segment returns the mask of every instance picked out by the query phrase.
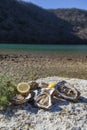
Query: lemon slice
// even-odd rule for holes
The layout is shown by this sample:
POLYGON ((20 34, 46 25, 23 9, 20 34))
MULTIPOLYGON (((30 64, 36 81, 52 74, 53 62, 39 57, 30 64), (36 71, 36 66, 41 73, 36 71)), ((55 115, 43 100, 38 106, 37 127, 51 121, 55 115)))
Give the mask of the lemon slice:
POLYGON ((17 91, 21 94, 25 94, 29 93, 30 87, 26 82, 22 82, 18 84, 17 87, 17 91))
POLYGON ((57 85, 55 84, 57 83, 53 82, 49 84, 48 87, 49 88, 53 88, 57 85))

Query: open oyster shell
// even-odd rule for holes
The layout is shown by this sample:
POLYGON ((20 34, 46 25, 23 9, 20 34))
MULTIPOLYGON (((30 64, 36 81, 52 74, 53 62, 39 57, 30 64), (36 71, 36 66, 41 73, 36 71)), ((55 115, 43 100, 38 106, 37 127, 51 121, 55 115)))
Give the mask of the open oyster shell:
POLYGON ((33 99, 34 96, 33 93, 30 93, 26 95, 15 94, 17 95, 15 96, 11 99, 10 100, 11 103, 15 105, 19 105, 24 103, 33 99))
POLYGON ((52 107, 52 103, 51 96, 50 95, 44 92, 44 93, 41 94, 37 96, 36 101, 35 100, 36 106, 38 106, 40 108, 46 109, 50 109, 51 105, 52 107))
POLYGON ((54 89, 44 88, 43 89, 39 89, 39 91, 35 97, 35 106, 36 106, 40 108, 46 109, 50 109, 50 108, 52 105, 52 95, 54 91, 54 89))
POLYGON ((57 92, 60 97, 61 98, 65 98, 63 99, 74 101, 78 100, 79 96, 80 96, 80 92, 69 83, 66 82, 66 81, 62 81, 58 83, 57 84, 55 88, 57 92))

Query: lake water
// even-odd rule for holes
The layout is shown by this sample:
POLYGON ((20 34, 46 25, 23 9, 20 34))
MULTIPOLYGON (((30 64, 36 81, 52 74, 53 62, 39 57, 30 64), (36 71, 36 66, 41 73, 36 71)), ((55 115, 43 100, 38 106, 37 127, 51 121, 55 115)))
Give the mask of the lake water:
POLYGON ((16 51, 14 52, 19 51, 24 51, 28 52, 33 51, 46 51, 61 52, 74 52, 72 53, 76 52, 77 53, 78 52, 83 53, 87 53, 87 45, 34 45, 28 44, 30 45, 24 44, 0 44, 0 51, 4 52, 5 51, 16 51))

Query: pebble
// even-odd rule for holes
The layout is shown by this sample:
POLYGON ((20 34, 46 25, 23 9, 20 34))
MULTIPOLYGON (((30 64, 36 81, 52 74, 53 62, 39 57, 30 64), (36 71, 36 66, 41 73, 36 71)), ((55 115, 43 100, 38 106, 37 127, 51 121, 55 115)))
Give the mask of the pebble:
POLYGON ((81 128, 79 127, 74 127, 70 130, 81 130, 81 128))
POLYGON ((41 109, 38 109, 31 106, 30 104, 26 103, 23 105, 14 107, 13 109, 10 107, 8 108, 6 112, 2 113, 0 110, 0 130, 87 130, 87 80, 75 79, 64 78, 60 77, 57 77, 53 76, 55 77, 50 77, 38 79, 37 82, 45 82, 49 83, 54 82, 58 82, 62 80, 65 80, 69 82, 74 85, 75 83, 75 87, 81 92, 81 96, 78 102, 77 103, 67 102, 68 101, 62 102, 63 101, 54 102, 57 104, 54 104, 50 111, 45 110, 41 109))

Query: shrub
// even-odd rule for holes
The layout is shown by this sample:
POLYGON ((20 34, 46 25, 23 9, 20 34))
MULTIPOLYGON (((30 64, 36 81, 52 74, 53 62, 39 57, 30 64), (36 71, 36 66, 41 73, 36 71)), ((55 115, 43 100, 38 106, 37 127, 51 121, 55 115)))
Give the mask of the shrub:
POLYGON ((4 107, 8 105, 10 100, 12 97, 13 96, 15 95, 16 91, 16 87, 8 77, 0 76, 0 107, 4 107))

